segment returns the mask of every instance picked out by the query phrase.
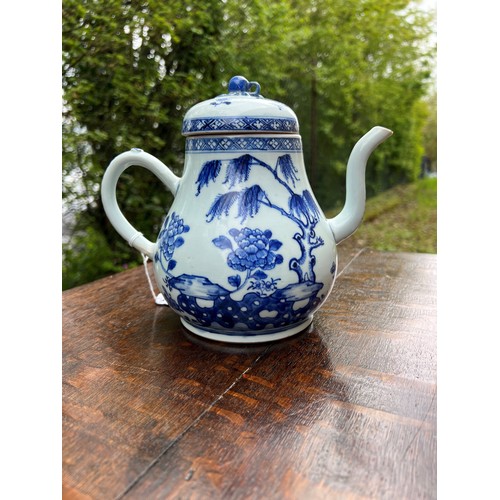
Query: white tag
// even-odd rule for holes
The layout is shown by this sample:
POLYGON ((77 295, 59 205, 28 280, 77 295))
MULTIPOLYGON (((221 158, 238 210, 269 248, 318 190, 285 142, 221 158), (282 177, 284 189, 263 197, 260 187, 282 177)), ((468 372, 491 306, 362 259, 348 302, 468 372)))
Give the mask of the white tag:
POLYGON ((168 307, 168 304, 162 294, 160 293, 156 295, 153 286, 149 273, 148 267, 147 264, 149 257, 143 253, 141 253, 141 254, 143 258, 144 267, 146 275, 152 295, 154 300, 157 305, 163 305, 168 307))
POLYGON ((158 305, 164 305, 168 307, 168 303, 166 301, 164 297, 160 292, 156 297, 155 299, 155 303, 158 305))

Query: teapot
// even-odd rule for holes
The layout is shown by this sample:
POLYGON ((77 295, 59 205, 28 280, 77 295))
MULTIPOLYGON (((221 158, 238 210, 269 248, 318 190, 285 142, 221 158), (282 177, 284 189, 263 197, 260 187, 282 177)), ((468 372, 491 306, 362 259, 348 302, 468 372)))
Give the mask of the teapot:
POLYGON ((184 116, 182 132, 186 138, 185 161, 182 177, 177 176, 157 158, 137 148, 121 154, 111 161, 102 178, 101 194, 105 213, 116 230, 130 245, 152 260, 156 282, 169 306, 178 314, 183 325, 191 332, 208 339, 236 343, 252 343, 279 340, 301 332, 311 324, 314 314, 326 300, 334 284, 337 268, 337 244, 352 234, 361 223, 365 207, 365 170, 368 157, 376 147, 392 135, 392 131, 379 126, 374 127, 355 144, 347 164, 345 205, 337 216, 327 219, 318 205, 306 176, 297 117, 290 107, 260 95, 260 85, 241 76, 230 79, 227 93, 194 105, 184 116), (156 242, 150 241, 130 224, 120 210, 116 198, 116 184, 123 171, 133 165, 144 167, 156 175, 175 197, 165 217, 156 242))

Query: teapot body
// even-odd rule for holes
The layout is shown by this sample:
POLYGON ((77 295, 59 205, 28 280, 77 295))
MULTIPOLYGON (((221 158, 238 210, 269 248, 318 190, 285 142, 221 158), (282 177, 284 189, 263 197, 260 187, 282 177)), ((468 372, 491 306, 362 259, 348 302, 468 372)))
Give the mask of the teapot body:
POLYGON ((206 338, 236 342, 259 342, 283 338, 305 329, 311 322, 314 313, 326 299, 334 283, 337 264, 336 245, 332 231, 314 197, 305 173, 300 135, 296 134, 236 135, 197 136, 187 137, 184 172, 175 197, 159 234, 153 259, 156 282, 170 307, 176 311, 187 329, 206 338))

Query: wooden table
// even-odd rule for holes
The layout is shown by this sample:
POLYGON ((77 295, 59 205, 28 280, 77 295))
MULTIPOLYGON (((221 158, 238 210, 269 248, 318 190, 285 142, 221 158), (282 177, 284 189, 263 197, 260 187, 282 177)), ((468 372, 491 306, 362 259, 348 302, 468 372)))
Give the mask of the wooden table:
POLYGON ((329 299, 317 313, 310 329, 286 341, 257 345, 227 345, 196 338, 183 329, 177 316, 167 307, 154 305, 142 266, 65 292, 63 300, 63 498, 125 499, 321 499, 354 498, 422 499, 436 497, 436 255, 384 253, 367 250, 345 255, 340 247, 339 275, 329 299))

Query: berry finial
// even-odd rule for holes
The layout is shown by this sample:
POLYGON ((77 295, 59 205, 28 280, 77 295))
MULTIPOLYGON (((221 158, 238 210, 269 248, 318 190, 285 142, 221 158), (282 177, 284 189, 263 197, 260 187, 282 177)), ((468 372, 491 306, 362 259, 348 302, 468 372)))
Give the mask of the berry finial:
POLYGON ((247 94, 258 96, 260 92, 260 85, 256 82, 249 82, 245 77, 241 76, 235 76, 230 79, 228 86, 229 93, 249 93, 247 94), (250 89, 255 86, 255 90, 252 92, 250 92, 250 89))
POLYGON ((249 81, 245 78, 242 76, 233 76, 229 82, 228 88, 229 92, 248 92, 249 86, 249 81))

